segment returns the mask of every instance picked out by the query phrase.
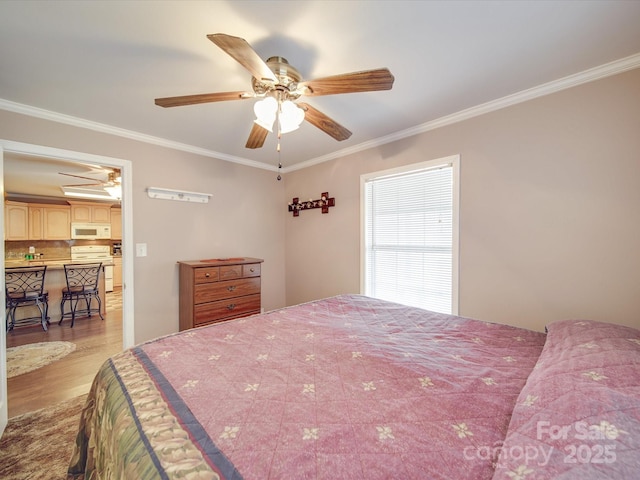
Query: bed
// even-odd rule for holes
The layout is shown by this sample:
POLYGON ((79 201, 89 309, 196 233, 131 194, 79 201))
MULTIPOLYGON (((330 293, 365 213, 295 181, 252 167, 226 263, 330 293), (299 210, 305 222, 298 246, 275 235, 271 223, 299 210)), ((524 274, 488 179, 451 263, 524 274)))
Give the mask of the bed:
POLYGON ((431 312, 358 295, 342 295, 161 337, 125 351, 107 360, 96 376, 83 411, 68 479, 448 479, 637 478, 640 466, 640 330, 594 321, 562 321, 549 324, 547 333, 431 312))

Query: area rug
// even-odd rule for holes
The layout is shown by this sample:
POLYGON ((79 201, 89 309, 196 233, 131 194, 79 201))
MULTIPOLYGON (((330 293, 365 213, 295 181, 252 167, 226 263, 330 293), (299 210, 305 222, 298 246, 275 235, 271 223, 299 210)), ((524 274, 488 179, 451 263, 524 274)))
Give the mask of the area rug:
POLYGON ((16 347, 11 347, 6 350, 7 360, 7 378, 11 378, 26 373, 30 372, 59 360, 72 352, 76 349, 76 345, 70 342, 54 341, 28 344, 16 347))
POLYGON ((87 394, 59 403, 49 407, 11 418, 0 441, 0 478, 4 480, 42 480, 65 479, 68 466, 70 460, 83 406, 86 400, 87 394))

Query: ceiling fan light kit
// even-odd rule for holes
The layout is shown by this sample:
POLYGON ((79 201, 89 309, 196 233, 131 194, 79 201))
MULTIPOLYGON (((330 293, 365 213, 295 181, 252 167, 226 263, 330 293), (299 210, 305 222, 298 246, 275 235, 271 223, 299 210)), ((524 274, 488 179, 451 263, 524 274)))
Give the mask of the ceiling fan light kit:
POLYGON ((270 132, 273 132, 272 127, 276 117, 276 113, 278 106, 277 101, 272 97, 267 97, 255 103, 254 110, 256 117, 255 123, 270 132))
POLYGON ((304 119, 305 113, 303 109, 299 107, 293 102, 287 99, 283 102, 277 101, 272 95, 258 101, 254 106, 254 112, 256 116, 255 124, 273 133, 273 125, 278 120, 278 132, 282 134, 297 130, 304 119))
POLYGON ((265 63, 245 39, 220 33, 207 35, 206 37, 242 65, 252 76, 252 92, 224 92, 161 98, 155 99, 155 105, 167 107, 252 98, 263 98, 254 105, 255 120, 245 146, 250 149, 261 148, 269 132, 273 133, 273 125, 277 121, 278 135, 296 130, 304 119, 338 141, 343 141, 351 136, 351 131, 307 103, 294 103, 300 96, 315 96, 386 90, 391 90, 395 78, 387 68, 363 71, 304 81, 301 75, 285 58, 276 56, 268 58, 265 63))
POLYGON ((289 100, 286 100, 279 105, 277 117, 279 122, 280 134, 288 133, 298 129, 305 116, 305 112, 293 102, 289 100))

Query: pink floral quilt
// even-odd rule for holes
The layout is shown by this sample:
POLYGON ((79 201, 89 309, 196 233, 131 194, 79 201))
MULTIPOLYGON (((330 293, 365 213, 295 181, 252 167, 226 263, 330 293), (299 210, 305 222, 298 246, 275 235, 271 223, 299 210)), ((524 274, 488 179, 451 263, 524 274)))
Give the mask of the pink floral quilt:
MULTIPOLYGON (((83 415, 68 478, 205 479, 465 479, 492 479, 497 461, 495 446, 504 441, 516 401, 524 402, 521 392, 541 353, 547 335, 522 329, 431 312, 356 295, 343 295, 162 337, 126 351, 107 361, 95 379, 83 415)), ((508 473, 519 465, 504 464, 505 478, 515 478, 508 473)), ((622 427, 617 418, 601 418, 622 427)), ((611 375, 593 366, 594 374, 611 375)), ((590 370, 583 377, 592 382, 590 370)))

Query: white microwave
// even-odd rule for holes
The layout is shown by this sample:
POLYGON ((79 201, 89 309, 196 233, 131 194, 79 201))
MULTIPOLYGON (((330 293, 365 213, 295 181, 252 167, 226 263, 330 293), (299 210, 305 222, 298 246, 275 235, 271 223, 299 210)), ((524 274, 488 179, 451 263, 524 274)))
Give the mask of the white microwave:
POLYGON ((85 239, 89 240, 104 239, 111 239, 111 228, 110 224, 86 223, 71 223, 71 239, 85 239))

